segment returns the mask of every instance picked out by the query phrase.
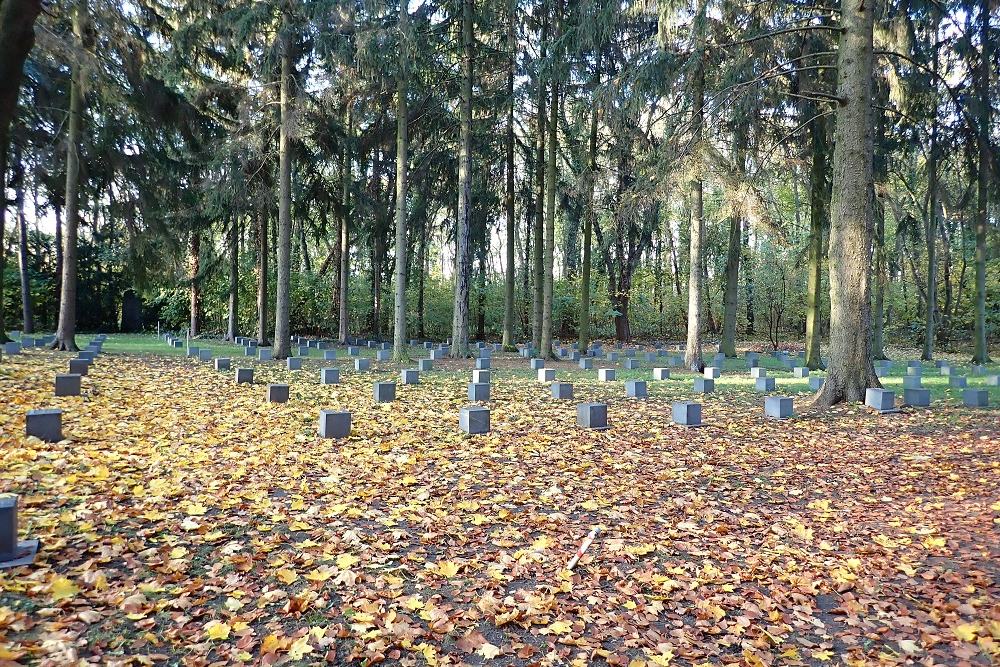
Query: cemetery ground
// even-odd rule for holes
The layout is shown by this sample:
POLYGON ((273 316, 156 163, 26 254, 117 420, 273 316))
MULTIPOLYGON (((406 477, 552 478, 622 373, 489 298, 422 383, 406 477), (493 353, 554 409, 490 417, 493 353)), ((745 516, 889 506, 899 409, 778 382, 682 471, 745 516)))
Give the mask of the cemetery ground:
MULTIPOLYGON (((694 395, 691 374, 673 367, 671 380, 653 381, 651 361, 629 370, 595 359, 595 368, 618 367, 618 380, 606 383, 571 362, 547 362, 559 380, 574 383, 573 400, 559 400, 514 353, 493 355, 490 433, 469 437, 457 428, 473 362, 440 360, 413 385, 399 384, 400 364, 376 363, 359 373, 340 347, 337 361, 323 361, 315 349, 297 372, 280 363, 249 361, 235 345, 211 345, 212 353, 256 370, 251 386, 152 337, 111 336, 76 396, 53 397, 53 377, 65 371, 70 354, 32 349, 0 361, 0 491, 20 494, 21 535, 43 541, 34 565, 0 571, 0 664, 308 664, 312 663, 670 665, 995 664, 1000 651, 1000 387, 988 386, 990 408, 963 408, 961 391, 926 364, 923 385, 931 389, 931 406, 881 416, 859 405, 811 412, 807 379, 797 379, 762 353, 778 394, 794 397, 796 413, 790 420, 767 420, 743 358, 727 361, 713 394, 694 395), (25 435, 25 412, 37 408, 62 408, 64 441, 49 444, 25 435), (353 430, 346 440, 320 439, 316 432, 320 409, 350 410, 353 430), (587 401, 606 401, 610 429, 577 428, 575 405, 587 401), (670 423, 673 400, 702 402, 705 426, 689 429, 670 423), (375 403, 371 390, 375 380, 397 381, 395 402, 375 403), (648 380, 649 399, 625 398, 624 379, 648 380), (290 384, 288 403, 265 402, 269 382, 290 384), (601 527, 572 572, 566 566, 590 531, 601 527), (319 384, 322 367, 341 368, 340 384, 319 384)), ((891 350, 897 365, 883 383, 901 393, 908 350, 891 350)), ((988 388, 957 355, 951 361, 973 387, 988 388)))

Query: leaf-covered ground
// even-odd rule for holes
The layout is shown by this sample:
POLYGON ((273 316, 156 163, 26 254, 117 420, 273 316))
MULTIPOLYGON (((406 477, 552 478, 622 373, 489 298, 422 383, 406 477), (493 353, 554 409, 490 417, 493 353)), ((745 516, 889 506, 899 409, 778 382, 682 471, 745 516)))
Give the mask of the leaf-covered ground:
POLYGON ((601 383, 568 363, 550 364, 575 384, 575 401, 555 401, 514 356, 495 360, 491 435, 468 438, 456 426, 472 362, 450 362, 412 386, 398 386, 396 403, 377 405, 371 397, 372 380, 396 378, 398 365, 356 374, 345 369, 340 386, 318 385, 319 359, 290 374, 275 363, 257 364, 257 385, 234 385, 231 375, 182 357, 103 355, 84 382, 84 397, 52 398, 53 375, 64 370, 66 355, 36 351, 0 363, 0 490, 22 494, 22 536, 41 537, 44 547, 35 566, 0 572, 0 664, 308 664, 312 663, 669 665, 990 664, 1000 656, 1000 411, 962 409, 950 395, 930 409, 879 417, 858 406, 814 415, 797 394, 798 416, 782 423, 762 418, 762 397, 737 380, 703 399, 706 428, 688 430, 670 424, 670 400, 689 397, 690 377, 650 385, 650 400, 625 399, 621 382, 601 383), (24 412, 39 407, 62 407, 66 440, 54 445, 23 437, 24 412), (343 442, 316 438, 317 414, 326 407, 353 411, 353 435, 343 442), (611 429, 585 432, 575 427, 575 402, 608 400, 611 429), (290 403, 265 404, 263 382, 291 382, 290 403), (573 572, 564 567, 594 526, 603 529, 573 572))

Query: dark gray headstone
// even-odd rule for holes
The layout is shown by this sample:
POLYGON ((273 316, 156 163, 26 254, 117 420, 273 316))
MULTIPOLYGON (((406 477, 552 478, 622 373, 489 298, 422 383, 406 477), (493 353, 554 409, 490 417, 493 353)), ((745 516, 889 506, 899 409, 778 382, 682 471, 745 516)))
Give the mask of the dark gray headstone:
POLYGON ((433 370, 433 359, 419 359, 418 362, 418 370, 424 372, 433 370))
POLYGON ((81 393, 81 375, 77 374, 57 374, 55 377, 54 396, 79 396, 81 393))
POLYGON ((387 362, 391 360, 392 351, 387 349, 376 350, 376 360, 379 362, 387 362))
POLYGON ((599 381, 606 382, 615 381, 617 376, 615 369, 600 368, 602 369, 598 369, 598 377, 599 381))
POLYGON ((688 401, 681 401, 672 403, 672 419, 674 423, 685 426, 700 426, 702 417, 701 412, 702 405, 699 403, 688 401))
POLYGON ((490 412, 488 408, 476 406, 469 406, 461 408, 459 421, 461 430, 470 435, 483 434, 490 432, 490 412))
POLYGON ((761 367, 757 366, 750 369, 750 376, 754 379, 763 378, 767 378, 767 370, 765 367, 761 367))
POLYGON ((809 377, 810 369, 807 367, 802 366, 798 366, 793 369, 793 377, 797 378, 802 379, 809 377))
POLYGON ((908 366, 907 371, 907 376, 914 376, 918 377, 922 375, 922 367, 918 365, 919 366, 908 366))
POLYGON ((793 412, 793 399, 790 397, 776 396, 770 396, 765 399, 765 415, 770 418, 779 419, 784 419, 792 416, 793 412))
POLYGON ((607 404, 593 402, 591 403, 583 403, 577 405, 577 425, 584 428, 599 429, 604 429, 608 427, 607 404))
POLYGON ((355 371, 361 372, 366 371, 370 369, 371 360, 368 358, 356 358, 355 361, 355 371))
POLYGON ((908 375, 903 377, 903 383, 904 389, 917 389, 922 388, 922 377, 918 375, 916 376, 908 375))
POLYGON ((200 354, 200 348, 192 346, 188 346, 186 352, 186 356, 189 357, 198 358, 200 354))
POLYGON ((870 407, 880 412, 887 412, 895 410, 895 394, 893 391, 879 388, 868 388, 866 391, 866 397, 865 404, 870 407))
POLYGON ((583 358, 579 360, 579 367, 585 370, 589 370, 593 368, 593 358, 583 358))
POLYGON ((974 389, 965 389, 963 392, 963 403, 965 407, 982 408, 988 407, 989 401, 989 395, 988 390, 972 388, 974 389))
POLYGON ((562 399, 573 399, 573 384, 566 382, 553 382, 551 386, 551 393, 553 398, 562 399))
POLYGON ((905 404, 910 406, 919 407, 929 407, 930 403, 930 389, 914 388, 904 388, 903 399, 905 404))
POLYGON ((69 373, 84 376, 88 375, 89 371, 89 362, 84 359, 71 359, 69 362, 69 373))
POLYGON ((721 368, 710 366, 704 368, 703 377, 712 380, 720 378, 721 374, 721 368))
MULTIPOLYGON (((97 356, 97 352, 92 350, 83 350, 79 352, 77 358, 85 360, 91 362, 95 361, 97 356)), ((200 353, 200 350, 198 354, 192 355, 197 357, 200 353)))
POLYGON ((18 541, 18 513, 19 497, 14 494, 0 494, 0 570, 29 565, 33 562, 39 548, 40 542, 36 539, 24 541, 18 541))
POLYGON ((401 372, 401 383, 405 385, 415 384, 419 384, 419 369, 403 369, 401 372))
POLYGON ((216 358, 214 363, 215 365, 215 370, 220 371, 225 370, 229 370, 231 366, 231 358, 216 358))
POLYGON ((208 362, 212 360, 213 355, 211 350, 203 348, 199 350, 199 357, 200 361, 204 362, 208 362))
POLYGON ((760 377, 755 380, 755 390, 758 392, 766 392, 775 390, 775 379, 767 377, 760 377))
POLYGON ((949 386, 953 388, 963 388, 967 387, 967 378, 963 376, 949 376, 949 386))
POLYGON ((817 376, 813 376, 809 378, 809 386, 810 390, 815 391, 819 391, 822 387, 826 379, 817 376))
POLYGON ((670 369, 663 367, 653 368, 653 379, 657 381, 664 381, 670 379, 670 369))
POLYGON ((537 378, 539 382, 551 382, 555 380, 555 369, 547 368, 539 368, 537 371, 537 378))
POLYGON ((617 362, 619 358, 619 353, 614 351, 609 351, 606 356, 606 360, 612 362, 617 362))
POLYGON ((339 374, 340 372, 338 368, 323 368, 320 372, 320 380, 321 384, 339 384, 339 374))
POLYGON ((468 400, 475 402, 482 401, 490 401, 490 389, 491 385, 488 383, 479 383, 473 382, 468 384, 468 400))
POLYGON ((477 383, 485 383, 489 384, 491 381, 491 370, 483 370, 477 369, 472 371, 472 382, 477 383))
POLYGON ((258 360, 263 361, 271 361, 273 358, 273 353, 272 348, 265 348, 258 348, 258 360))
POLYGON ((337 360, 337 351, 332 349, 329 350, 323 350, 323 359, 328 361, 329 360, 337 360))
POLYGON ((57 442, 63 439, 61 428, 62 410, 56 409, 29 410, 26 415, 26 435, 36 437, 45 442, 57 442))
POLYGON ((267 388, 267 401, 273 403, 284 403, 288 401, 289 397, 289 385, 285 384, 269 384, 267 388))
POLYGON ((237 384, 253 384, 254 368, 236 368, 235 379, 237 384))
POLYGON ((395 383, 389 382, 375 382, 373 386, 373 394, 375 402, 382 403, 393 402, 395 399, 395 393, 396 387, 395 383))
POLYGON ((348 346, 347 353, 349 356, 356 357, 358 356, 360 351, 358 346, 348 346))
POLYGON ((320 438, 339 439, 345 438, 350 434, 351 428, 351 413, 346 411, 321 410, 319 415, 318 434, 320 438))
POLYGON ((627 380, 625 386, 626 396, 636 398, 647 398, 648 394, 646 381, 642 380, 627 380))
POLYGON ((698 393, 714 393, 715 383, 714 379, 703 377, 694 377, 694 391, 698 393))
POLYGON ((491 359, 488 357, 482 357, 475 359, 475 369, 480 370, 487 370, 491 368, 491 359))
POLYGON ((544 359, 538 358, 534 358, 530 360, 530 366, 532 370, 536 370, 541 369, 545 367, 545 363, 544 359))
POLYGON ((639 364, 638 360, 631 358, 626 358, 623 363, 623 369, 628 370, 634 370, 639 368, 639 364))

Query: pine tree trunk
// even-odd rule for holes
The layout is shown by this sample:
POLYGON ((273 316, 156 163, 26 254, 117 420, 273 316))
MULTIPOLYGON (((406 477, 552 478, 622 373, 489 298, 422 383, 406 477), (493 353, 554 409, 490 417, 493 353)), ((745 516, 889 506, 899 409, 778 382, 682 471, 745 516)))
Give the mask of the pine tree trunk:
POLYGON ((393 359, 398 362, 408 359, 406 309, 407 223, 406 210, 408 178, 407 76, 409 65, 407 21, 408 17, 407 9, 408 3, 404 0, 399 0, 399 28, 401 42, 399 52, 397 90, 397 106, 395 224, 395 281, 393 359))
POLYGON ((189 300, 190 336, 194 338, 200 335, 201 309, 202 304, 200 266, 200 232, 192 231, 190 236, 188 252, 188 268, 190 284, 189 291, 189 300))
POLYGON ((542 323, 544 308, 544 224, 546 184, 546 120, 547 106, 546 83, 541 64, 546 58, 548 42, 548 1, 543 0, 539 6, 541 29, 540 63, 538 67, 537 78, 536 155, 535 172, 537 193, 535 207, 536 218, 533 233, 533 297, 532 344, 535 349, 540 350, 542 342, 542 323))
POLYGON ((515 208, 515 193, 514 108, 515 104, 514 93, 514 86, 516 71, 516 40, 517 0, 511 0, 508 9, 509 14, 507 44, 509 55, 507 85, 508 102, 505 144, 505 166, 506 188, 505 194, 506 236, 505 294, 502 345, 504 350, 510 351, 515 350, 513 328, 515 289, 515 239, 516 231, 515 208))
POLYGON ((980 15, 981 51, 978 78, 980 118, 978 137, 978 193, 975 226, 975 282, 976 286, 973 363, 985 364, 991 361, 988 351, 986 313, 986 274, 988 214, 990 173, 990 99, 989 92, 990 84, 991 58, 989 35, 990 0, 980 0, 980 15))
POLYGON ((471 150, 472 134, 473 58, 473 0, 462 0, 462 74, 460 116, 460 143, 458 173, 458 187, 459 193, 457 213, 456 250, 455 272, 456 280, 453 309, 451 357, 462 358, 468 356, 470 259, 469 255, 470 233, 472 162, 471 150))
POLYGON ((705 74, 702 62, 700 58, 693 76, 692 100, 694 137, 692 149, 695 153, 695 161, 694 176, 690 183, 691 210, 687 337, 685 356, 685 364, 688 369, 697 372, 702 372, 704 368, 702 353, 702 291, 703 247, 702 239, 704 230, 703 207, 703 183, 701 175, 701 158, 700 154, 704 120, 704 96, 705 74))
POLYGON ((22 312, 22 333, 29 334, 34 334, 33 315, 30 279, 28 263, 29 259, 27 226, 24 209, 24 183, 25 175, 19 154, 16 158, 18 163, 15 168, 17 172, 17 179, 15 191, 15 207, 17 212, 18 236, 18 245, 19 275, 21 292, 22 312))
POLYGON ((226 341, 235 341, 238 334, 239 286, 239 248, 240 232, 239 217, 233 216, 229 233, 229 258, 230 262, 229 271, 229 297, 226 341))
MULTIPOLYGON (((927 361, 933 360, 935 329, 935 322, 937 314, 937 292, 936 235, 938 216, 938 121, 937 77, 931 76, 931 91, 933 102, 930 149, 928 164, 928 207, 925 223, 925 237, 927 256, 927 277, 924 343, 921 359, 927 361)), ((932 68, 935 75, 938 68, 938 23, 940 14, 932 6, 931 10, 934 14, 932 68)))
POLYGON ((273 355, 274 359, 286 359, 290 354, 290 298, 291 228, 291 153, 289 137, 291 127, 292 63, 290 21, 287 12, 283 17, 281 44, 280 116, 279 135, 279 188, 276 297, 273 355))
MULTIPOLYGON (((340 248, 339 252, 340 266, 339 270, 338 333, 338 339, 341 344, 346 344, 349 336, 349 312, 348 308, 349 298, 350 264, 350 245, 349 238, 351 214, 350 201, 350 184, 352 172, 352 159, 349 148, 345 148, 345 155, 341 181, 343 209, 339 231, 338 241, 340 248)), ((349 103, 347 110, 347 136, 349 140, 353 137, 353 117, 349 103)))
MULTIPOLYGON (((553 308, 556 183, 557 174, 556 163, 558 148, 559 88, 557 65, 553 64, 550 74, 549 120, 547 126, 548 136, 547 141, 546 188, 544 242, 542 328, 539 355, 543 357, 554 357, 553 342, 553 308)), ((552 20, 553 26, 552 31, 554 39, 558 39, 561 7, 556 0, 552 20)))
MULTIPOLYGON (((592 248, 593 225, 597 214, 594 198, 597 170, 598 108, 595 97, 592 101, 588 154, 588 169, 586 185, 586 193, 587 209, 584 215, 583 246, 583 256, 581 274, 581 294, 579 324, 579 347, 581 354, 586 352, 590 344, 591 292, 592 248)), ((595 84, 600 84, 600 56, 599 54, 594 75, 595 84)))
POLYGON ((269 341, 267 324, 268 320, 267 310, 268 304, 268 287, 269 269, 268 265, 269 253, 269 226, 268 219, 269 207, 265 207, 258 212, 257 227, 257 249, 258 255, 257 278, 257 330, 256 335, 259 346, 267 346, 269 341))
POLYGON ((814 403, 819 407, 827 407, 842 402, 863 402, 867 388, 881 386, 875 374, 871 353, 870 271, 872 252, 873 141, 872 110, 874 4, 851 0, 842 4, 841 17, 842 30, 838 52, 838 105, 834 148, 829 257, 831 316, 828 376, 814 403))
MULTIPOLYGON (((78 351, 75 340, 77 285, 77 250, 79 219, 79 178, 80 174, 79 145, 81 137, 84 100, 83 83, 84 77, 82 64, 74 63, 72 70, 67 142, 65 197, 66 215, 64 241, 62 283, 59 318, 54 349, 68 351, 78 351)), ((86 0, 78 0, 73 9, 73 30, 76 44, 82 48, 86 20, 86 0)))
POLYGON ((743 237, 743 251, 745 255, 744 262, 746 313, 747 324, 746 329, 746 335, 749 337, 755 335, 754 289, 754 280, 750 262, 751 258, 750 237, 750 223, 748 219, 744 224, 743 237))
POLYGON ((821 351, 821 328, 823 235, 827 217, 827 190, 826 186, 827 160, 826 124, 825 117, 821 116, 813 119, 810 125, 810 132, 812 148, 812 160, 810 178, 810 214, 806 306, 806 366, 812 370, 817 370, 822 366, 821 351))
POLYGON ((730 219, 729 242, 728 246, 725 279, 723 328, 721 351, 726 357, 733 358, 737 356, 735 343, 737 319, 740 259, 742 250, 741 243, 742 222, 738 216, 732 215, 730 219))

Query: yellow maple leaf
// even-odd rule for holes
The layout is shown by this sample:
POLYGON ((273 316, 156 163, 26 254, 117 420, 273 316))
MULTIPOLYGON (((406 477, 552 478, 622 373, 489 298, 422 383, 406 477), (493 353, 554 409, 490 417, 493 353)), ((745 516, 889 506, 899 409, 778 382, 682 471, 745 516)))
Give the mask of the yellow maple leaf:
POLYGON ((187 507, 187 514, 190 516, 204 516, 207 512, 207 508, 199 503, 190 503, 187 507))
POLYGON ((349 569, 354 565, 359 562, 359 558, 349 553, 342 553, 337 556, 336 561, 337 567, 342 570, 349 569))
POLYGON ((61 600, 74 598, 81 590, 73 581, 66 577, 57 575, 52 580, 50 584, 50 591, 53 602, 57 602, 61 600))
POLYGON ((561 635, 568 633, 572 628, 571 624, 565 621, 559 620, 561 621, 556 621, 549 625, 547 629, 550 632, 554 634, 561 635))
POLYGON ((671 650, 668 649, 658 654, 650 655, 650 660, 652 663, 661 667, 668 667, 675 656, 671 650))
POLYGON ((228 624, 217 620, 213 620, 204 625, 205 634, 208 639, 223 641, 228 639, 230 634, 231 628, 228 624))
POLYGON ((301 660, 306 654, 310 653, 314 650, 309 643, 309 636, 307 635, 295 640, 289 648, 288 653, 289 658, 293 660, 301 660))
POLYGON ((926 537, 923 541, 923 545, 929 550, 938 549, 943 549, 946 545, 946 540, 941 537, 926 537))
POLYGON ((262 640, 260 651, 262 655, 265 654, 275 652, 281 648, 283 644, 282 640, 275 634, 269 634, 262 640))
POLYGON ((297 573, 292 570, 285 568, 275 571, 275 577, 287 585, 294 583, 298 578, 297 573))
POLYGON ((499 648, 488 641, 480 646, 477 652, 486 659, 491 659, 496 657, 502 652, 499 648))
POLYGON ((812 657, 821 661, 828 661, 832 658, 834 654, 830 651, 826 649, 815 651, 812 652, 812 657))
POLYGON ((967 642, 973 642, 976 640, 977 634, 980 630, 980 626, 976 623, 964 623, 954 627, 953 630, 954 634, 961 640, 967 642))
POLYGON ((176 547, 171 550, 170 555, 170 559, 180 559, 187 555, 188 551, 185 547, 176 547))
POLYGON ((449 578, 455 577, 458 573, 461 566, 457 563, 453 561, 441 561, 437 563, 436 568, 437 572, 442 576, 449 578))

